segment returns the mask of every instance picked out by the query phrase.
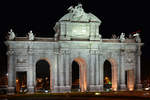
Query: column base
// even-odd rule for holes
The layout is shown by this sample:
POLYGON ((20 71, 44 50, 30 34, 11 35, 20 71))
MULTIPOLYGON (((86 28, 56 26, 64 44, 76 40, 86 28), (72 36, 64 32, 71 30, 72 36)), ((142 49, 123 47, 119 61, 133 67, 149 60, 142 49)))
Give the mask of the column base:
POLYGON ((8 95, 12 95, 15 94, 15 87, 8 87, 8 92, 7 93, 8 95))
POLYGON ((34 87, 28 87, 28 93, 31 94, 35 92, 34 89, 34 87))
POLYGON ((71 86, 65 86, 65 91, 67 92, 71 92, 71 86))
POLYGON ((66 89, 66 87, 64 86, 59 86, 59 91, 60 93, 64 93, 66 89))
POLYGON ((88 91, 93 92, 98 92, 103 90, 103 86, 99 85, 91 85, 90 84, 89 89, 88 91))
POLYGON ((95 85, 89 85, 89 92, 95 92, 96 90, 95 91, 96 87, 95 85))
POLYGON ((95 88, 96 92, 99 92, 100 90, 100 85, 96 85, 95 88))
POLYGON ((67 91, 65 90, 69 88, 67 87, 66 89, 66 86, 54 86, 54 90, 51 92, 56 93, 63 93, 67 91))
POLYGON ((58 86, 54 86, 54 90, 50 91, 53 93, 58 93, 59 89, 58 86))
POLYGON ((103 85, 99 85, 99 90, 100 92, 104 91, 104 86, 103 85))
POLYGON ((136 84, 136 89, 138 90, 142 90, 142 84, 136 84))
POLYGON ((126 85, 127 84, 120 84, 120 91, 126 91, 127 90, 126 85))

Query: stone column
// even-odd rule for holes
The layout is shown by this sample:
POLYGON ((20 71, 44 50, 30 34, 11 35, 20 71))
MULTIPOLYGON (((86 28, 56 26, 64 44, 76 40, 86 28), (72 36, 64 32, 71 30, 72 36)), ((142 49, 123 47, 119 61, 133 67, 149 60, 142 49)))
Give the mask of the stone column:
POLYGON ((95 57, 96 55, 96 90, 99 90, 99 86, 100 80, 99 81, 100 77, 99 72, 100 72, 99 65, 99 51, 97 49, 96 53, 95 57))
POLYGON ((8 94, 14 94, 15 93, 16 79, 16 70, 15 66, 16 68, 15 63, 15 57, 14 56, 15 52, 13 50, 9 50, 7 53, 7 57, 8 57, 7 61, 8 71, 8 94))
POLYGON ((117 86, 118 88, 117 84, 118 86, 118 80, 117 82, 118 78, 118 74, 117 65, 113 65, 112 68, 112 89, 113 91, 117 91, 117 86))
POLYGON ((104 61, 103 55, 104 54, 100 53, 100 61, 99 59, 100 63, 100 70, 99 68, 100 72, 99 74, 100 76, 100 91, 103 91, 103 87, 104 79, 104 65, 103 67, 104 61))
POLYGON ((95 81, 95 50, 91 50, 90 53, 90 60, 91 58, 90 63, 90 91, 94 91, 95 81))
POLYGON ((140 60, 141 52, 139 47, 137 54, 137 64, 136 68, 137 66, 136 71, 136 81, 137 79, 136 84, 136 88, 138 89, 142 89, 141 78, 141 65, 140 60))
POLYGON ((120 90, 124 91, 125 90, 126 90, 125 77, 125 68, 124 70, 125 65, 124 67, 125 63, 124 61, 125 59, 124 60, 125 52, 124 50, 121 51, 120 60, 120 80, 121 78, 120 83, 120 90))
POLYGON ((71 91, 71 87, 69 83, 70 79, 69 81, 70 71, 69 72, 70 61, 70 50, 66 50, 65 55, 66 53, 65 59, 66 57, 65 61, 65 65, 66 69, 65 68, 66 73, 65 71, 66 77, 66 91, 69 92, 71 91))
POLYGON ((30 93, 34 93, 34 81, 37 81, 35 80, 34 80, 34 76, 33 72, 34 74, 33 69, 33 62, 32 55, 33 57, 32 49, 29 49, 28 53, 29 65, 28 64, 29 68, 27 72, 27 84, 28 92, 30 93))
POLYGON ((64 50, 61 50, 59 56, 59 86, 60 92, 64 92, 65 89, 64 84, 64 75, 65 77, 64 72, 64 58, 63 60, 64 56, 64 50))
POLYGON ((58 91, 58 76, 59 78, 58 73, 58 66, 59 68, 58 64, 59 66, 58 62, 59 52, 58 54, 58 49, 55 49, 54 53, 55 55, 55 61, 54 68, 55 66, 54 70, 55 74, 54 75, 54 89, 55 90, 51 91, 57 93, 58 91))
POLYGON ((33 70, 32 69, 28 69, 27 74, 27 84, 28 92, 30 93, 34 93, 34 85, 33 74, 33 70))

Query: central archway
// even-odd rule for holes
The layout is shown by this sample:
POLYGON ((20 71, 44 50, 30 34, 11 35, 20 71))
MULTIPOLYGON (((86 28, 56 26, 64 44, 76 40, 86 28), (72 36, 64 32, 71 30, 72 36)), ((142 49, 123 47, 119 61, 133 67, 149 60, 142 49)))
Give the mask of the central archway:
POLYGON ((104 66, 105 67, 109 66, 107 67, 110 69, 107 69, 109 74, 108 77, 106 77, 105 72, 106 67, 105 69, 104 67, 104 79, 106 78, 110 78, 109 79, 111 83, 111 86, 113 91, 117 91, 118 85, 118 80, 117 82, 118 78, 117 74, 118 75, 117 67, 118 69, 117 64, 116 60, 115 60, 111 58, 110 58, 106 60, 105 59, 104 66), (105 66, 106 63, 107 66, 105 66))
POLYGON ((50 84, 51 86, 50 81, 50 65, 48 61, 43 59, 38 61, 37 60, 36 67, 36 89, 37 91, 50 90, 50 84))
POLYGON ((86 77, 87 79, 86 74, 87 76, 86 69, 87 66, 85 60, 79 57, 77 58, 75 58, 72 63, 72 90, 74 88, 78 89, 82 92, 85 92, 87 89, 87 80, 86 77))

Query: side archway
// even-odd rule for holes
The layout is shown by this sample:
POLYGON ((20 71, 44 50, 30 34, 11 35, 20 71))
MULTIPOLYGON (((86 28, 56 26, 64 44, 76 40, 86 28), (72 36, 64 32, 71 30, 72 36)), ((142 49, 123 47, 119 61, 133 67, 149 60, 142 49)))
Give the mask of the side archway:
POLYGON ((39 91, 44 89, 45 90, 51 90, 52 89, 52 85, 51 82, 52 84, 51 67, 50 62, 46 59, 41 59, 37 61, 36 64, 36 90, 39 91))
MULTIPOLYGON (((118 81, 117 80, 118 80, 118 66, 117 66, 117 63, 116 60, 114 60, 113 58, 109 58, 109 59, 105 60, 104 64, 105 64, 105 62, 107 62, 111 64, 109 66, 110 66, 110 71, 109 71, 110 73, 109 73, 110 75, 109 76, 112 76, 110 77, 111 78, 110 80, 111 80, 111 84, 113 84, 111 86, 113 91, 117 91, 117 88, 118 88, 118 81)), ((104 79, 105 79, 105 70, 104 70, 104 79)), ((105 66, 104 66, 105 67, 105 66)), ((105 68, 104 68, 105 69, 105 68)))
MULTIPOLYGON (((80 68, 72 68, 72 72, 73 73, 75 72, 75 70, 73 69, 77 69, 80 71, 77 71, 77 73, 79 77, 78 76, 79 80, 79 83, 78 81, 79 85, 79 88, 81 92, 85 92, 87 89, 87 70, 86 72, 87 68, 87 65, 84 59, 83 59, 79 57, 77 58, 76 58, 71 62, 75 62, 79 65, 77 66, 73 66, 72 64, 72 67, 78 67, 80 68)), ((72 79, 71 77, 72 80, 73 76, 73 75, 72 73, 72 79)), ((73 83, 73 79, 72 82, 73 83)), ((73 86, 73 84, 71 85, 73 86)))

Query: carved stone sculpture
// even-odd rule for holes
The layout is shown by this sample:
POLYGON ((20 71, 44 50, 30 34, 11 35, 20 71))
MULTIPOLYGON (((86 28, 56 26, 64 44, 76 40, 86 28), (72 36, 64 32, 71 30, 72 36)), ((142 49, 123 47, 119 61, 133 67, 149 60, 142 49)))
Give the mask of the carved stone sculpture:
POLYGON ((68 9, 71 14, 72 12, 72 16, 70 16, 71 18, 69 19, 79 21, 82 19, 87 19, 87 16, 82 7, 82 4, 79 4, 73 8, 73 6, 70 6, 68 9))
POLYGON ((34 35, 31 30, 28 34, 29 41, 30 40, 34 40, 34 35))
POLYGON ((125 33, 121 33, 120 37, 120 41, 123 42, 125 41, 125 33))
POLYGON ((116 34, 112 34, 112 39, 117 39, 117 38, 116 34))
POLYGON ((141 41, 141 37, 140 39, 139 33, 137 33, 133 35, 135 38, 136 42, 140 43, 141 41))
POLYGON ((15 34, 11 28, 9 33, 8 31, 8 39, 10 40, 14 40, 15 36, 15 34))

